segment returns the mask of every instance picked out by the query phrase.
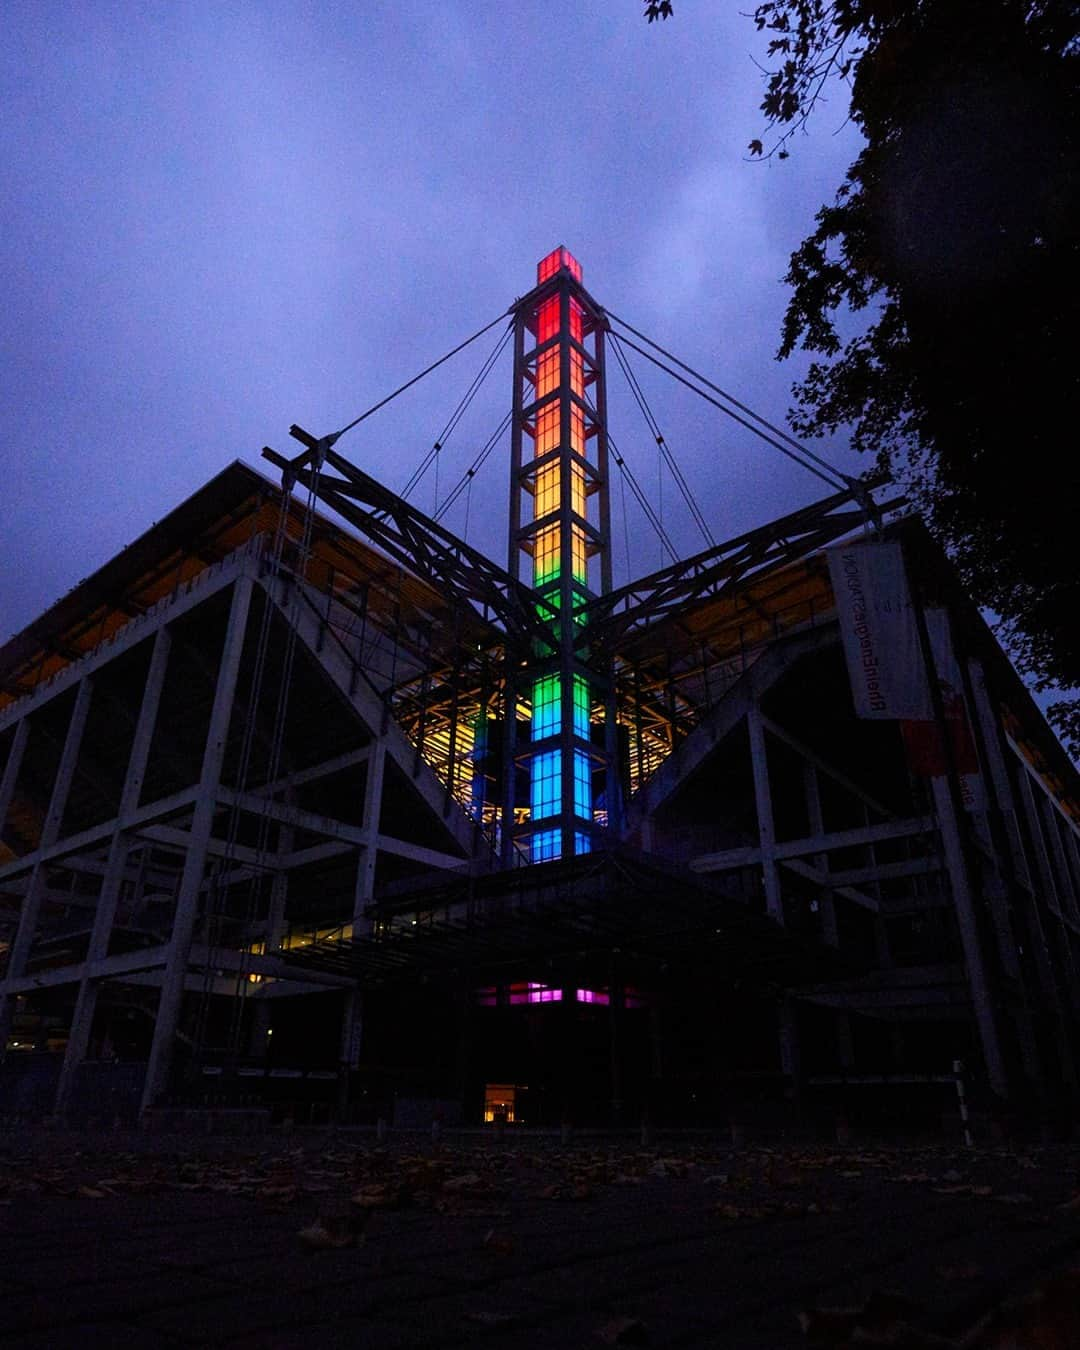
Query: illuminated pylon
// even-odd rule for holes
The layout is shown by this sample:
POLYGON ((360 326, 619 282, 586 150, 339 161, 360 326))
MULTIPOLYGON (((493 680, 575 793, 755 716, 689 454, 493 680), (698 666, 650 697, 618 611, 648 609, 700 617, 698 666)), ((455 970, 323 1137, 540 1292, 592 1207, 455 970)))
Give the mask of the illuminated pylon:
POLYGON ((516 715, 508 715, 503 814, 503 859, 539 862, 591 851, 599 829, 617 814, 613 705, 607 672, 591 669, 582 656, 586 648, 582 609, 589 597, 611 588, 603 313, 582 286, 580 264, 561 246, 539 262, 536 288, 515 305, 513 418, 508 571, 535 589, 540 616, 549 618, 552 643, 536 643, 531 663, 512 677, 507 700, 509 709, 532 708, 527 745, 518 739, 516 715), (528 808, 515 801, 516 769, 528 768, 528 808))

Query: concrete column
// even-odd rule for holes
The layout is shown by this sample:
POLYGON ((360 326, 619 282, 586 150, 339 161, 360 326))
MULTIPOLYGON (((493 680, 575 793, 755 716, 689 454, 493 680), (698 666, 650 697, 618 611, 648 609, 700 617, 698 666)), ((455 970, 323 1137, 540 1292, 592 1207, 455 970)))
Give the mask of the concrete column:
MULTIPOLYGON (((1031 881, 1031 871, 1018 826, 1017 812, 998 722, 987 688, 984 671, 980 662, 971 659, 968 663, 968 674, 985 763, 995 805, 1001 821, 1010 859, 1000 858, 1001 864, 1011 860, 1013 901, 1018 906, 1022 904, 1028 912, 1035 959, 1041 981, 1050 997, 1058 1004, 1056 987, 1035 902, 1025 888, 1015 880, 1031 881)), ((998 898, 995 893, 990 896, 992 905, 1001 907, 1001 914, 995 913, 1002 963, 1007 975, 1020 985, 1025 1004, 1017 1019, 1018 1033, 1022 1044, 1026 1070, 1045 1083, 1046 1073, 1038 1047, 1031 1005, 1033 992, 1026 987, 1015 936, 1005 905, 1008 893, 998 898)))
POLYGON ((206 741, 190 839, 180 883, 141 1108, 145 1112, 161 1095, 167 1086, 184 991, 184 984, 196 920, 199 896, 216 807, 216 797, 225 751, 253 586, 249 575, 240 575, 235 585, 206 741))
POLYGON ((97 1002, 98 986, 92 974, 93 966, 107 955, 131 842, 124 828, 127 817, 138 807, 166 672, 171 640, 168 628, 163 625, 157 633, 145 684, 117 814, 117 829, 112 838, 88 947, 83 977, 81 981, 57 1090, 55 1109, 59 1115, 67 1108, 78 1067, 85 1059, 97 1002))
MULTIPOLYGON (((808 761, 804 761, 803 768, 805 793, 811 834, 819 837, 825 834, 817 767, 808 761)), ((831 888, 823 887, 819 897, 822 941, 836 948, 839 944, 834 895, 831 888)), ((828 872, 828 855, 826 851, 813 856, 814 866, 823 873, 828 872)))
MULTIPOLYGON (((79 752, 90 704, 92 685, 88 677, 79 682, 43 827, 39 848, 46 851, 59 839, 65 808, 77 765, 79 752)), ((47 886, 47 866, 39 861, 33 869, 23 901, 7 967, 6 979, 18 979, 24 975, 37 925, 43 896, 47 886)), ((4 1054, 11 1018, 10 995, 0 994, 0 1057, 4 1054)))
POLYGON ((1028 878, 1030 870, 1017 823, 1017 811, 1000 735, 998 721, 989 696, 981 663, 969 660, 968 669, 978 725, 994 797, 1000 812, 1012 857, 1013 869, 1017 876, 1028 878))
POLYGON ((1062 823, 1056 808, 1048 796, 1042 795, 1041 805, 1045 832, 1049 841, 1050 852, 1056 865, 1057 888, 1061 913, 1075 922, 1078 914, 1076 889, 1066 854, 1062 836, 1062 823))
POLYGON ((28 717, 23 717, 17 725, 10 753, 8 757, 0 783, 0 835, 2 833, 14 794, 29 734, 30 721, 28 717))
MULTIPOLYGON (((267 927, 265 940, 267 953, 272 953, 278 949, 285 935, 286 929, 286 908, 288 897, 288 873, 283 869, 276 871, 271 881, 267 927)), ((292 826, 282 825, 279 831, 278 842, 278 854, 289 854, 294 848, 296 831, 292 826)), ((295 795, 290 793, 290 805, 295 795)))
POLYGON ((371 936, 371 923, 364 912, 374 893, 379 823, 385 770, 386 750, 385 741, 381 738, 373 744, 368 758, 364 794, 362 826, 367 841, 361 845, 358 858, 352 917, 354 938, 371 936))
POLYGON ((1052 941, 1050 932, 1044 929, 1050 959, 1058 989, 1060 1014, 1065 1022, 1065 1038, 1069 1047, 1066 1070, 1071 1083, 1076 1084, 1080 1075, 1075 1029, 1080 1017, 1080 984, 1077 977, 1068 927, 1064 915, 1064 906, 1055 877, 1042 826, 1036 792, 1026 767, 1021 766, 1021 782, 1020 797, 1027 819, 1035 856, 1036 868, 1042 884, 1043 901, 1048 912, 1047 928, 1057 930, 1052 941))
POLYGON ((755 797, 767 912, 770 917, 783 925, 784 915, 778 868, 775 858, 775 831, 768 774, 765 732, 759 707, 755 704, 750 709, 747 716, 755 797))
POLYGON ((960 828, 948 778, 935 776, 931 781, 946 867, 960 934, 977 1028, 989 1082, 993 1091, 1003 1097, 1008 1095, 1008 1080, 1001 1049, 988 972, 978 928, 977 916, 969 881, 960 828))

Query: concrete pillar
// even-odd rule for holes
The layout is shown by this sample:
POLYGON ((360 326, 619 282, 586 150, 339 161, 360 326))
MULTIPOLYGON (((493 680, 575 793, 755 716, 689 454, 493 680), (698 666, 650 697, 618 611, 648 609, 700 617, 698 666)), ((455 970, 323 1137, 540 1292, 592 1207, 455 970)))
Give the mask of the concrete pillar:
MULTIPOLYGON (((824 836, 824 826, 817 767, 808 761, 803 761, 804 787, 811 835, 824 836)), ((818 898, 821 920, 821 938, 827 945, 838 947, 839 942, 834 895, 831 888, 823 887, 818 898)), ((815 868, 824 873, 828 871, 828 852, 823 852, 813 857, 815 868)))
POLYGON ((107 955, 131 843, 124 827, 127 817, 138 807, 166 672, 171 641, 168 627, 162 626, 157 632, 142 697, 117 815, 117 828, 112 838, 69 1036, 57 1089, 55 1112, 61 1115, 68 1105, 78 1067, 85 1058, 96 1008, 98 988, 93 972, 93 966, 107 955))
MULTIPOLYGON (((39 851, 43 852, 56 843, 59 837, 65 808, 77 765, 79 752, 90 704, 92 685, 88 677, 79 682, 42 830, 39 851)), ((40 861, 34 865, 22 904, 6 972, 6 979, 18 979, 24 975, 38 921, 42 900, 47 884, 47 865, 40 861)), ((10 1025, 12 1008, 10 995, 0 994, 0 1058, 4 1053, 10 1025)))
POLYGON ((931 781, 942 846, 964 955, 976 1024, 989 1083, 993 1091, 1003 1097, 1007 1097, 1009 1084, 1002 1054, 985 955, 980 937, 974 900, 971 890, 960 828, 950 784, 946 777, 935 777, 931 781))
POLYGON ((28 738, 30 725, 29 718, 23 717, 17 725, 12 746, 0 782, 0 835, 2 833, 14 794, 28 738))
POLYGON ((784 915, 778 868, 775 857, 775 832, 768 772, 765 733, 760 709, 755 703, 747 714, 752 768, 767 914, 783 925, 784 915))
POLYGON ((241 574, 235 585, 206 741, 190 839, 180 883, 141 1108, 145 1112, 161 1095, 167 1086, 184 991, 184 984, 196 920, 199 895, 215 813, 217 789, 223 764, 253 585, 251 577, 241 574))
POLYGON ((365 783, 362 826, 367 840, 359 849, 352 916, 354 939, 371 935, 371 923, 364 911, 372 898, 374 890, 380 815, 385 771, 386 749, 385 740, 380 737, 372 746, 368 759, 365 783))
POLYGON ((1035 866, 1041 886, 1043 904, 1047 912, 1043 933, 1058 994, 1059 1011, 1064 1024, 1065 1074, 1071 1084, 1076 1085, 1080 1079, 1080 1067, 1076 1037, 1076 1026, 1080 1016, 1080 983, 1077 978, 1068 928, 1063 913, 1063 903, 1056 881, 1042 826, 1036 792, 1026 767, 1021 766, 1020 781, 1020 800, 1026 816, 1035 857, 1035 866))

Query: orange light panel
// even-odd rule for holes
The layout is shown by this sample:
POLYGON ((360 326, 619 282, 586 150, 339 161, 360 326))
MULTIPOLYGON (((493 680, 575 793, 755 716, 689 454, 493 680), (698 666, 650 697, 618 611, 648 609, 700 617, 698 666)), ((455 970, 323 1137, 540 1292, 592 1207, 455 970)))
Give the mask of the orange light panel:
POLYGON ((558 447, 560 436, 560 402, 556 400, 540 410, 537 415, 535 437, 535 456, 538 458, 558 447))
POLYGON ((559 350, 556 346, 540 356, 537 361, 536 376, 536 395, 538 400, 549 394, 557 388, 559 381, 559 350))

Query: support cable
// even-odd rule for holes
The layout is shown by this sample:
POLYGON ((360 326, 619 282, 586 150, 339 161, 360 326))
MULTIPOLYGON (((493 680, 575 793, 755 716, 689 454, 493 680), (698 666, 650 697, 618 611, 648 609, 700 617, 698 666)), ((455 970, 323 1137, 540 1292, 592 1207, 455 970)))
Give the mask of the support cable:
MULTIPOLYGON (((485 359, 484 363, 456 407, 445 425, 401 492, 402 499, 407 500, 412 491, 420 484, 433 462, 438 473, 438 456, 495 364, 512 335, 512 328, 508 328, 485 359)), ((438 496, 436 488, 436 502, 438 496)))
POLYGON ((648 351, 620 334, 620 342, 637 352, 718 409, 836 490, 851 489, 858 481, 834 467, 821 457, 744 405, 720 388, 614 315, 608 316, 652 346, 670 361, 745 413, 752 421, 747 420, 694 384, 648 351))
POLYGON ((715 546, 716 541, 680 467, 664 436, 635 375, 626 358, 616 334, 612 332, 610 336, 612 348, 640 410, 679 489, 695 523, 701 531, 708 545, 715 546))
POLYGON ((655 511, 626 461, 620 453, 609 431, 607 437, 609 447, 613 458, 624 477, 629 483, 636 500, 653 528, 673 559, 678 556, 671 541, 655 511))
POLYGON ((327 438, 328 447, 333 445, 342 435, 351 430, 443 364, 482 336, 506 318, 506 314, 502 313, 475 333, 390 394, 369 408, 338 431, 327 438))
POLYGON ((433 518, 438 522, 466 488, 470 487, 474 477, 490 455, 495 446, 510 424, 513 412, 507 412, 472 463, 436 510, 433 518))

